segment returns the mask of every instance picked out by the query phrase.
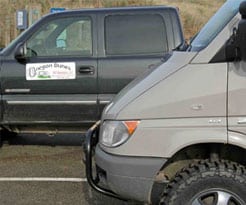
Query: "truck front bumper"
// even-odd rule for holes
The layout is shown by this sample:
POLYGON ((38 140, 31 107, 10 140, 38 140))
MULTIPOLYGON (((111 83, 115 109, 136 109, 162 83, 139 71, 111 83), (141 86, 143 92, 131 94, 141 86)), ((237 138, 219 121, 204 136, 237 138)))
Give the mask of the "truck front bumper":
POLYGON ((86 174, 88 182, 94 189, 104 194, 117 198, 125 200, 129 199, 134 200, 145 202, 150 202, 151 195, 151 191, 154 183, 154 179, 158 172, 167 160, 162 158, 140 157, 124 156, 114 155, 104 152, 97 143, 98 143, 98 133, 100 122, 96 124, 90 129, 88 131, 86 135, 86 140, 84 148, 86 159, 86 174), (92 162, 93 154, 91 154, 96 146, 95 152, 96 170, 96 174, 93 175, 92 162), (104 186, 99 186, 98 184, 103 181, 104 186), (107 189, 102 187, 107 187, 107 189))

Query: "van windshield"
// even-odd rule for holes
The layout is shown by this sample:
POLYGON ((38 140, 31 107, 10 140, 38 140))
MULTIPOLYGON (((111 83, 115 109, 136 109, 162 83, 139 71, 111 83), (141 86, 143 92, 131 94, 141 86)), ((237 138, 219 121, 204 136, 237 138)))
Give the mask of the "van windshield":
POLYGON ((211 41, 217 36, 226 25, 238 12, 240 3, 244 1, 245 0, 228 0, 216 13, 207 23, 200 31, 191 43, 189 50, 192 51, 200 51, 208 46, 211 41))

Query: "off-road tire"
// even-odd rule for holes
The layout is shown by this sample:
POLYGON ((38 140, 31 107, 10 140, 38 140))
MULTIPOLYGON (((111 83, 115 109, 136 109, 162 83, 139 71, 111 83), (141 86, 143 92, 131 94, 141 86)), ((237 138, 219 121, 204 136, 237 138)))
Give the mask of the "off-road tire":
POLYGON ((236 163, 224 160, 217 161, 203 160, 197 163, 192 164, 188 167, 180 171, 170 182, 164 190, 160 200, 160 205, 191 205, 195 204, 202 205, 218 205, 222 204, 229 205, 246 205, 246 171, 245 167, 236 163), (218 198, 222 199, 224 195, 228 198, 222 203, 218 203, 218 198))

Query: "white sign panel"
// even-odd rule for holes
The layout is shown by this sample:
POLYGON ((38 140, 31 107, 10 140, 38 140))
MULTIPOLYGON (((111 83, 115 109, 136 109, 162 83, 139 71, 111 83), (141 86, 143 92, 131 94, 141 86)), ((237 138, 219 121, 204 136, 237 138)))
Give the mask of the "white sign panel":
POLYGON ((76 67, 75 62, 59 62, 57 63, 32 63, 26 64, 26 80, 56 80, 75 79, 76 77, 76 67))
POLYGON ((28 21, 27 10, 17 10, 16 13, 16 25, 17 29, 18 29, 22 30, 27 28, 28 26, 28 21))
POLYGON ((17 14, 17 26, 23 26, 24 25, 24 21, 23 20, 24 16, 23 11, 18 11, 17 14))

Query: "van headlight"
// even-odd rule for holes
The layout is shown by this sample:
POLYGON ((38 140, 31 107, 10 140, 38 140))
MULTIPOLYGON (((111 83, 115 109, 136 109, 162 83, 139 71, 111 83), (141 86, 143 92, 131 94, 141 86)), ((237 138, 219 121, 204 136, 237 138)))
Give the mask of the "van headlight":
POLYGON ((105 121, 102 126, 101 128, 100 135, 100 143, 105 146, 110 147, 115 147, 120 145, 126 142, 136 129, 140 121, 105 121))

